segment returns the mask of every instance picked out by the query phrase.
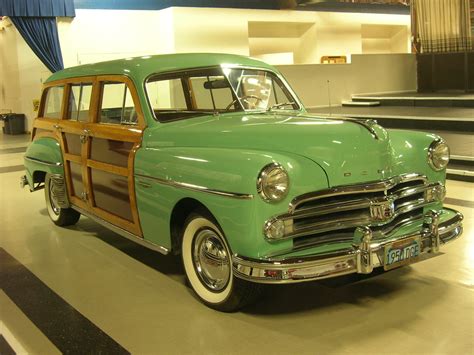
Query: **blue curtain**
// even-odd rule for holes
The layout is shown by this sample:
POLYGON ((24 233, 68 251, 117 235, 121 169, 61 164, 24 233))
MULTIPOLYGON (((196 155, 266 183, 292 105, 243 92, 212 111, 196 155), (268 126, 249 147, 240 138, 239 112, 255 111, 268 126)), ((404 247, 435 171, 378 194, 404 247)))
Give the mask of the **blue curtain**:
POLYGON ((61 51, 57 27, 56 21, 55 17, 18 17, 12 16, 10 18, 16 28, 33 51, 51 72, 55 72, 64 68, 61 51))
POLYGON ((74 0, 0 0, 0 16, 9 16, 11 17, 15 16, 38 17, 74 17, 75 13, 74 0))

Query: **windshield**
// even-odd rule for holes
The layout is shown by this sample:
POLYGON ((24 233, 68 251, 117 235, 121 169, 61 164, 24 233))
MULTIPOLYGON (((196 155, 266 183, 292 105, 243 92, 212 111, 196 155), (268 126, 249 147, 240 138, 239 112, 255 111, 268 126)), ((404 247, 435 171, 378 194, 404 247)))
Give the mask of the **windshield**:
POLYGON ((164 122, 196 116, 232 112, 299 109, 296 101, 282 82, 275 74, 263 70, 253 69, 218 68, 196 69, 182 72, 156 75, 151 76, 146 82, 145 87, 149 103, 157 119, 164 122))
POLYGON ((225 68, 224 71, 241 105, 244 110, 253 110, 290 109, 298 109, 298 105, 296 100, 291 94, 278 77, 273 73, 267 71, 255 69, 225 68))

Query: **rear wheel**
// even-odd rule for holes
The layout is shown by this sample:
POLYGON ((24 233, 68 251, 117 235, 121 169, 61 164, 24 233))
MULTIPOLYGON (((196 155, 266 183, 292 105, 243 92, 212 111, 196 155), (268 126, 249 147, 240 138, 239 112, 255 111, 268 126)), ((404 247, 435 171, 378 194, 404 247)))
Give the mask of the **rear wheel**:
POLYGON ((196 295, 208 306, 219 311, 230 312, 235 311, 256 300, 261 292, 261 285, 245 281, 235 277, 232 270, 232 255, 223 233, 212 217, 200 214, 191 214, 186 221, 182 243, 182 258, 187 278, 196 295))
POLYGON ((71 208, 61 208, 57 195, 57 190, 55 186, 54 180, 52 179, 50 174, 46 174, 45 181, 45 198, 47 210, 49 216, 54 223, 59 226, 66 226, 76 224, 80 217, 80 213, 75 210, 71 208))

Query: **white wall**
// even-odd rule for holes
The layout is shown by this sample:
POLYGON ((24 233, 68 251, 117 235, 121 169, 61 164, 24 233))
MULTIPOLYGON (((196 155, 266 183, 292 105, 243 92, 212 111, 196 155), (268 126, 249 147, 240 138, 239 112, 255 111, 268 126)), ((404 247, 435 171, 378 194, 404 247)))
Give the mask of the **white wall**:
MULTIPOLYGON (((361 28, 366 25, 379 26, 385 25, 398 26, 405 29, 391 36, 390 43, 383 46, 390 51, 409 51, 409 15, 360 14, 280 10, 212 9, 208 8, 170 8, 160 11, 102 10, 91 10, 77 9, 75 18, 58 18, 58 29, 65 67, 125 57, 154 54, 194 52, 216 52, 258 56, 273 64, 304 64, 319 63, 323 55, 346 55, 350 61, 350 55, 362 53, 362 41, 361 28)), ((0 32, 0 57, 2 61, 0 65, 0 109, 9 109, 27 114, 30 128, 34 114, 32 110, 32 100, 38 98, 42 81, 50 74, 31 51, 14 28, 11 26, 0 32)), ((333 92, 338 97, 347 96, 353 87, 350 80, 343 81, 341 75, 349 69, 336 65, 324 69, 333 79, 343 84, 334 85, 333 92)), ((378 82, 368 80, 375 86, 368 91, 378 91, 378 82)), ((390 92, 401 86, 395 82, 390 92)), ((392 82, 386 82, 386 87, 390 86, 392 82)))
POLYGON ((277 66, 287 79, 300 98, 307 107, 322 106, 329 106, 329 99, 332 105, 340 105, 342 100, 350 100, 352 94, 380 92, 409 91, 416 91, 416 59, 414 54, 376 54, 372 55, 353 55, 351 64, 333 64, 287 65, 277 66))
POLYGON ((411 48, 410 33, 407 27, 405 27, 394 33, 390 40, 390 49, 391 53, 406 53, 410 52, 411 48))
POLYGON ((176 53, 197 52, 210 52, 239 54, 249 56, 249 51, 247 21, 242 16, 242 10, 231 11, 233 10, 197 8, 173 8, 174 48, 176 53))
POLYGON ((157 11, 104 10, 89 10, 77 9, 75 19, 63 18, 58 19, 58 29, 65 67, 127 57, 161 53, 170 53, 174 51, 173 36, 172 9, 157 11))
POLYGON ((408 26, 398 24, 361 24, 362 46, 362 53, 370 54, 389 53, 410 53, 410 40, 408 26))
POLYGON ((9 27, 3 27, 0 31, 0 48, 2 49, 0 52, 0 110, 6 110, 17 111, 21 106, 18 95, 14 94, 20 92, 17 47, 17 37, 18 33, 9 24, 9 27))
POLYGON ((268 54, 293 52, 294 64, 320 63, 321 56, 346 55, 349 61, 351 54, 362 54, 362 26, 385 28, 390 35, 390 40, 385 47, 387 52, 392 52, 392 48, 397 52, 409 52, 409 37, 410 15, 372 14, 320 12, 281 10, 214 9, 206 8, 173 8, 173 21, 176 52, 223 52, 255 56, 260 56, 268 54), (393 40, 393 28, 397 28, 397 37, 393 40), (405 31, 401 32, 402 27, 405 31))

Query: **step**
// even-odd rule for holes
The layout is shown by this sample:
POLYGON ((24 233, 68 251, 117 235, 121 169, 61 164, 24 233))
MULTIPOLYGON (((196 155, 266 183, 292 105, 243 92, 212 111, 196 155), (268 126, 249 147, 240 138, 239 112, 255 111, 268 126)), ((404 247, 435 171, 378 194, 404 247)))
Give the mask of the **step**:
POLYGON ((452 155, 446 171, 449 178, 455 180, 460 180, 465 181, 474 182, 474 158, 472 157, 460 156, 456 155, 452 155))
POLYGON ((364 95, 352 95, 352 101, 359 102, 369 102, 378 101, 381 106, 401 106, 424 107, 461 107, 474 108, 474 95, 452 95, 446 94, 446 96, 442 96, 433 94, 433 96, 426 95, 420 96, 415 93, 412 94, 408 93, 404 94, 402 93, 399 95, 395 94, 391 95, 376 94, 364 95))
POLYGON ((368 101, 370 100, 364 101, 348 101, 346 100, 341 102, 342 106, 362 106, 366 107, 371 106, 379 106, 381 102, 377 101, 368 101))
POLYGON ((474 162, 474 156, 467 156, 451 154, 450 156, 450 160, 453 161, 470 162, 474 162))

